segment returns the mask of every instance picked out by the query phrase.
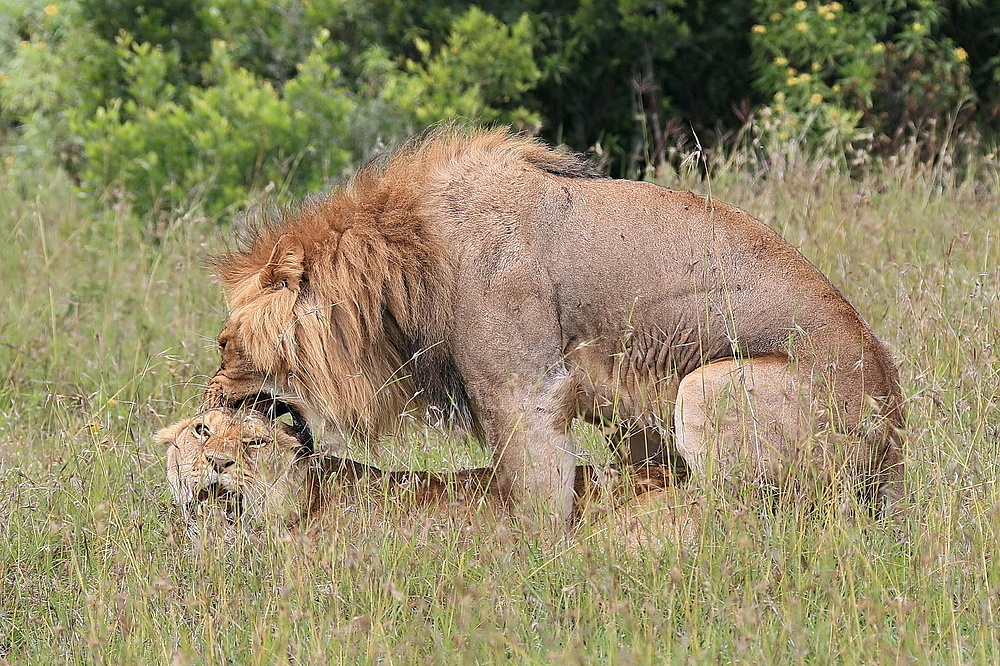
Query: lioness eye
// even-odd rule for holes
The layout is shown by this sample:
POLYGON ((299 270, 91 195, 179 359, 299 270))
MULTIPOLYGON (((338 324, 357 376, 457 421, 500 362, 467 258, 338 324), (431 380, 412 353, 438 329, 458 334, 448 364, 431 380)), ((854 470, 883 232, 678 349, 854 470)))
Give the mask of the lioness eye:
POLYGON ((268 440, 255 440, 244 443, 249 448, 258 448, 266 446, 270 443, 268 440))
POLYGON ((204 438, 208 437, 210 434, 210 429, 205 423, 199 423, 194 426, 194 430, 197 436, 204 438))

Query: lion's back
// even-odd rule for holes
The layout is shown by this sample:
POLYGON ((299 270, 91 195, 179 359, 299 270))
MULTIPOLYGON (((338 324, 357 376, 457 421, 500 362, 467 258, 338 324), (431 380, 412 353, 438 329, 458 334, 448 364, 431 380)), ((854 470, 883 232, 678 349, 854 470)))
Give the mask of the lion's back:
POLYGON ((551 278, 558 291, 559 306, 568 337, 597 337, 605 321, 646 322, 661 329, 693 330, 708 323, 691 318, 708 313, 719 318, 718 334, 726 335, 725 319, 740 323, 746 344, 774 347, 783 343, 773 332, 797 327, 815 331, 831 325, 861 331, 861 319, 839 291, 800 253, 766 225, 736 207, 689 192, 634 181, 569 177, 541 171, 529 164, 514 162, 489 168, 484 162, 437 186, 431 220, 459 267, 458 286, 474 287, 501 273, 516 276, 520 267, 526 280, 551 278))

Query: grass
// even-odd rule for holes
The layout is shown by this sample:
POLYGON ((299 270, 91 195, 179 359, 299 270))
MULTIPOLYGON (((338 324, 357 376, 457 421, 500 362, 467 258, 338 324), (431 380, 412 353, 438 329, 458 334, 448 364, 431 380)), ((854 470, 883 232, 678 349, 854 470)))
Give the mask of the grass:
MULTIPOLYGON (((716 173, 711 193, 758 215, 795 244, 840 287, 888 344, 900 363, 909 410, 908 481, 919 507, 898 530, 838 516, 803 517, 796 510, 773 514, 737 503, 715 504, 691 541, 629 551, 600 531, 555 540, 512 526, 444 525, 418 521, 389 522, 351 513, 320 540, 277 533, 192 549, 167 496, 163 453, 150 440, 154 430, 192 411, 204 378, 218 366, 213 341, 224 314, 220 293, 200 265, 210 251, 223 247, 227 233, 214 221, 191 216, 157 228, 119 209, 85 206, 59 174, 0 173, 0 503, 0 662, 21 663, 550 663, 997 663, 1000 659, 1000 566, 995 556, 1000 530, 1000 295, 1000 203, 995 172, 974 180, 899 163, 861 183, 820 166, 795 163, 755 180, 734 168, 716 173)), ((403 451, 388 446, 376 463, 439 469, 483 462, 484 454, 473 446, 418 435, 403 451)))

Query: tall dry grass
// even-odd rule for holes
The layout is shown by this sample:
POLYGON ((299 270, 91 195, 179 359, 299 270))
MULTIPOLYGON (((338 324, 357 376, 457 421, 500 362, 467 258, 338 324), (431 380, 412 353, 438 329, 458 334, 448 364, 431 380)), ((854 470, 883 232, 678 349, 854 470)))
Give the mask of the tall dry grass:
MULTIPOLYGON (((901 528, 791 510, 772 513, 741 502, 713 502, 691 540, 627 552, 609 531, 585 530, 558 541, 510 525, 464 526, 414 520, 397 523, 350 512, 319 541, 273 532, 195 549, 185 538, 165 486, 163 455, 151 441, 150 432, 191 409, 206 375, 217 367, 213 338, 224 316, 221 296, 199 264, 226 236, 215 221, 189 216, 157 229, 121 210, 87 207, 58 174, 0 173, 0 619, 0 663, 604 663, 995 663, 1000 660, 1000 567, 995 556, 1000 530, 1000 264, 997 171, 986 163, 972 175, 924 167, 903 158, 859 182, 821 162, 788 159, 755 176, 742 164, 714 165, 711 182, 679 182, 749 209, 799 247, 856 305, 899 359, 909 411, 908 481, 918 507, 901 528)), ((388 446, 377 461, 387 466, 451 467, 482 462, 486 456, 474 446, 416 432, 402 450, 388 446)), ((591 441, 594 460, 604 455, 591 441)))

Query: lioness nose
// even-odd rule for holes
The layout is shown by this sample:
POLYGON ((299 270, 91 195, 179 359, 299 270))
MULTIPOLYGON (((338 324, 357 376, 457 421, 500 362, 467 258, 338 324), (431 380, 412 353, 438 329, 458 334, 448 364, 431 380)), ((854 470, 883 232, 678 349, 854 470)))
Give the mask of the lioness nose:
POLYGON ((235 460, 227 456, 220 454, 206 454, 206 459, 213 467, 218 472, 222 472, 234 464, 235 460))

